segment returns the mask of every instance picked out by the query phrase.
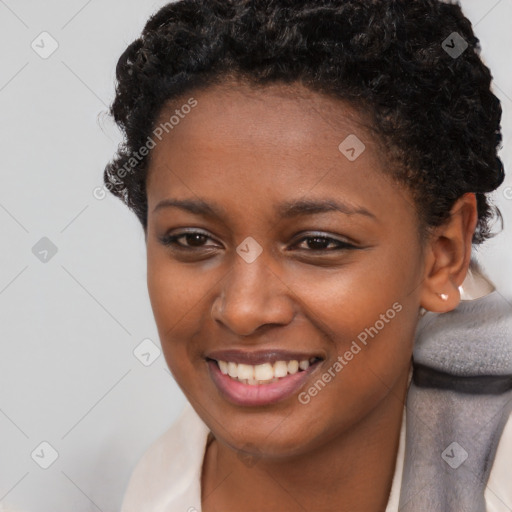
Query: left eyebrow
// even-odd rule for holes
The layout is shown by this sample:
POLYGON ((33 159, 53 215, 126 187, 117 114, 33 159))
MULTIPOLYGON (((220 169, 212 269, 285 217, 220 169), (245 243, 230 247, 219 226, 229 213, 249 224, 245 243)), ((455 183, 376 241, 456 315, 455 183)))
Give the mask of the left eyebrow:
POLYGON ((352 215, 357 214, 364 215, 377 220, 376 216, 364 207, 352 205, 332 199, 325 199, 323 200, 307 200, 291 201, 279 204, 277 208, 279 215, 283 218, 289 218, 297 216, 324 213, 334 211, 340 212, 347 215, 352 215))

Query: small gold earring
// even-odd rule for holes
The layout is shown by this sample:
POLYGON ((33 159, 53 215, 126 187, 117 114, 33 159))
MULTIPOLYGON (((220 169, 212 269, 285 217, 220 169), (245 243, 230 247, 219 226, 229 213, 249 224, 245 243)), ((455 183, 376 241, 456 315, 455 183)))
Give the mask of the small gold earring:
POLYGON ((443 301, 449 300, 448 299, 448 295, 443 293, 444 294, 438 294, 443 301))

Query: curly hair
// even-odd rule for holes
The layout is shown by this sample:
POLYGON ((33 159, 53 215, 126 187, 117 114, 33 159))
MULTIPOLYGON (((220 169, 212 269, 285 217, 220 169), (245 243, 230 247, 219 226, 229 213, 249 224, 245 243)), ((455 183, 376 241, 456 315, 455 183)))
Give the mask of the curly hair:
POLYGON ((501 104, 491 90, 491 74, 480 58, 480 43, 459 5, 433 0, 181 0, 166 5, 148 19, 140 37, 131 43, 118 60, 116 71, 116 95, 109 112, 123 133, 123 139, 114 158, 104 169, 105 186, 135 213, 146 230, 147 224, 146 178, 150 153, 140 157, 139 150, 145 146, 163 108, 192 92, 227 82, 232 76, 258 87, 273 83, 300 84, 315 92, 348 102, 371 120, 371 127, 391 164, 385 170, 398 183, 405 185, 414 199, 421 226, 426 229, 440 225, 447 220, 454 202, 466 192, 476 193, 478 220, 472 242, 478 245, 492 236, 490 222, 495 214, 503 221, 500 210, 490 203, 487 195, 504 182, 503 165, 497 153, 501 145, 501 104), (463 45, 459 56, 446 50, 455 47, 455 40, 463 45))

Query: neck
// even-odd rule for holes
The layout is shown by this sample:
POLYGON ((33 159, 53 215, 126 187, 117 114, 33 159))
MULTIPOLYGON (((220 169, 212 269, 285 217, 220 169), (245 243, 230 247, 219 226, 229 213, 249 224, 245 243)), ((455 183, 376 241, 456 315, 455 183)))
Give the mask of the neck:
POLYGON ((406 398, 410 366, 408 366, 379 406, 347 431, 325 442, 315 450, 290 458, 282 459, 261 457, 249 465, 233 450, 214 439, 207 449, 203 466, 202 485, 203 512, 242 510, 255 510, 278 510, 284 512, 294 512, 298 510, 347 511, 367 511, 384 512, 389 499, 399 442, 404 404, 406 398))

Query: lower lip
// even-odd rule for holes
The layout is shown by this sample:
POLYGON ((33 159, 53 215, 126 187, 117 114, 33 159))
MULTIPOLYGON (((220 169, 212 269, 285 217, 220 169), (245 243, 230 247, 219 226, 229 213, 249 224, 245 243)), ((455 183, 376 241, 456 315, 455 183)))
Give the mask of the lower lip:
POLYGON ((288 397, 299 391, 303 384, 316 369, 322 361, 318 361, 309 366, 307 370, 300 371, 292 375, 290 374, 273 383, 252 385, 243 383, 234 379, 222 373, 218 365, 215 361, 207 360, 211 378, 219 390, 227 400, 237 405, 246 406, 258 406, 271 404, 283 400, 288 397))

